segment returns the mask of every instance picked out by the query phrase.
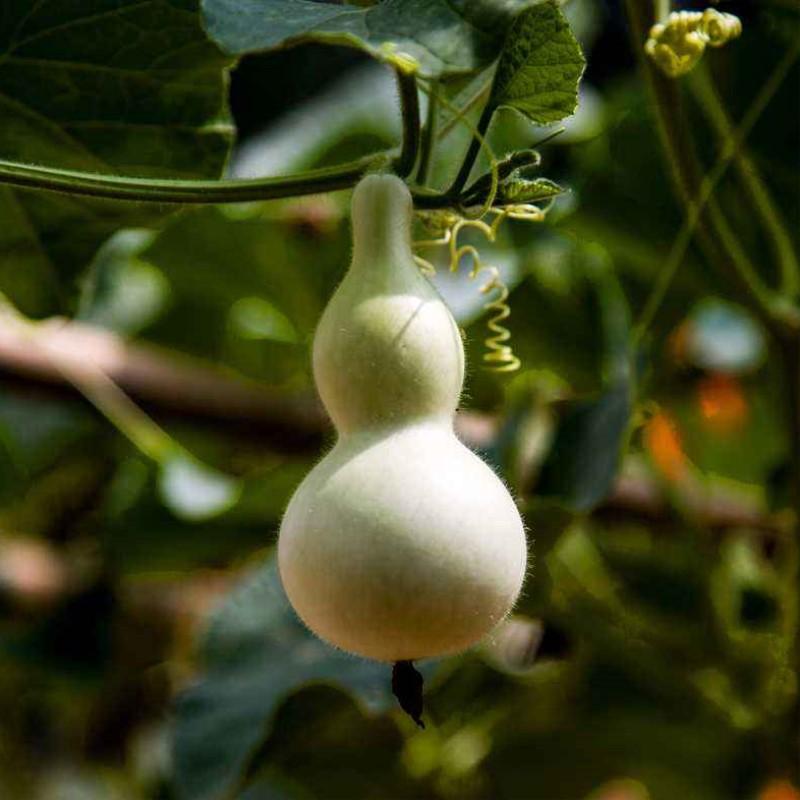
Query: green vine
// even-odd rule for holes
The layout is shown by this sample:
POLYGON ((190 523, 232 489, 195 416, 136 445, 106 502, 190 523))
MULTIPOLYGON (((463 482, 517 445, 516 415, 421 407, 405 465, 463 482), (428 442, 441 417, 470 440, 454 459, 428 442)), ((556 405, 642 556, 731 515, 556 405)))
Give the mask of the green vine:
POLYGON ((180 204, 216 204, 256 201, 312 194, 349 188, 355 184, 365 172, 379 164, 389 162, 388 154, 377 154, 344 164, 281 177, 235 180, 180 180, 126 177, 57 168, 0 160, 0 183, 16 187, 37 189, 79 196, 129 201, 180 204))
MULTIPOLYGON (((423 182, 427 175, 435 136, 435 99, 431 104, 424 138, 421 130, 417 78, 413 72, 398 66, 395 70, 401 106, 403 135, 400 153, 378 152, 350 162, 284 176, 251 179, 221 180, 165 179, 121 176, 23 163, 0 159, 0 184, 86 197, 134 202, 198 205, 250 202, 308 195, 352 188, 368 171, 390 168, 406 179, 420 160, 419 182, 423 182)), ((446 192, 436 192, 420 187, 413 194, 416 207, 427 210, 461 207, 467 201, 472 205, 491 205, 494 199, 490 184, 483 195, 477 193, 474 185, 465 196, 461 192, 480 148, 479 140, 474 138, 458 174, 465 176, 446 192)), ((492 114, 490 109, 484 111, 483 124, 487 127, 492 114)))
MULTIPOLYGON (((689 204, 685 220, 673 244, 668 257, 648 298, 634 332, 634 339, 639 341, 652 321, 682 261, 702 213, 710 200, 715 189, 733 161, 741 156, 742 146, 748 135, 777 91, 800 52, 800 45, 796 45, 784 57, 764 84, 738 127, 726 129, 726 143, 715 164, 703 179, 695 199, 689 204)), ((761 301, 771 307, 781 300, 762 289, 761 301)), ((772 227, 780 222, 770 215, 768 224, 772 227)), ((782 303, 777 311, 785 316, 787 312, 782 303)), ((800 315, 794 322, 800 326, 800 315)))
MULTIPOLYGON (((705 178, 700 178, 691 128, 682 109, 677 82, 664 76, 650 58, 645 58, 643 45, 653 12, 659 13, 660 4, 651 0, 625 0, 631 36, 650 90, 661 141, 678 193, 686 208, 686 219, 674 245, 668 262, 650 297, 637 327, 639 337, 662 299, 694 231, 710 260, 733 284, 749 307, 771 333, 785 372, 785 411, 788 430, 789 490, 794 519, 794 536, 787 540, 783 560, 788 580, 796 584, 800 570, 800 313, 788 296, 767 286, 757 272, 713 197, 713 189, 739 151, 746 136, 800 54, 800 41, 794 42, 763 86, 736 132, 731 130, 720 115, 715 99, 700 86, 701 99, 712 100, 704 109, 723 141, 718 161, 705 178)), ((796 777, 800 757, 797 726, 800 721, 800 699, 798 695, 783 732, 789 761, 796 777)), ((771 213, 752 176, 745 178, 752 201, 768 233, 779 224, 779 218, 771 213)), ((781 242, 772 242, 781 257, 781 283, 784 290, 794 285, 795 277, 788 272, 794 258, 786 259, 781 242)), ((794 645, 795 657, 800 657, 800 637, 796 637, 794 645)))
MULTIPOLYGON (((398 67, 395 71, 398 85, 403 125, 403 137, 400 155, 394 156, 388 152, 376 153, 354 161, 286 176, 237 180, 188 180, 127 177, 0 160, 0 183, 15 187, 36 189, 79 196, 128 201, 176 204, 218 204, 248 202, 306 195, 352 188, 368 170, 390 165, 402 178, 408 176, 416 163, 420 142, 420 119, 416 78, 408 70, 398 67)), ((428 207, 443 207, 451 203, 449 198, 436 199, 427 197, 428 207)))
MULTIPOLYGON (((781 291, 791 297, 800 293, 800 265, 784 221, 756 167, 743 148, 739 147, 735 151, 733 161, 753 210, 767 233, 767 239, 774 252, 781 276, 781 291)), ((701 67, 693 72, 688 84, 701 109, 721 141, 733 141, 737 134, 717 90, 706 69, 701 67)), ((774 74, 787 71, 794 59, 790 51, 785 61, 778 65, 774 74)), ((762 90, 762 95, 773 82, 770 78, 762 90)))
MULTIPOLYGON (((691 129, 686 118, 677 82, 662 75, 653 62, 644 56, 643 42, 650 23, 649 13, 645 10, 650 4, 650 0, 626 0, 632 39, 636 43, 640 62, 651 92, 661 142, 675 183, 683 203, 688 210, 699 196, 702 177, 699 171, 691 129)), ((764 284, 750 258, 713 197, 709 197, 697 219, 696 230, 701 245, 705 250, 711 262, 727 277, 731 278, 742 299, 778 336, 797 331, 797 311, 787 304, 782 295, 764 284)))
POLYGON ((447 194, 458 195, 465 186, 482 147, 495 109, 489 103, 484 108, 478 121, 476 129, 464 159, 455 179, 449 189, 447 194))

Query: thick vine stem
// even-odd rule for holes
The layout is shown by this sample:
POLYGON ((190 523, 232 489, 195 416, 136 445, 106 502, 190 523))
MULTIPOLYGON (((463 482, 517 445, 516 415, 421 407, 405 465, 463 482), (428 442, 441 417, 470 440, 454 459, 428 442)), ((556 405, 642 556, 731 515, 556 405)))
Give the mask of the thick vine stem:
MULTIPOLYGON (((311 171, 293 176, 226 181, 168 180, 123 177, 46 167, 0 160, 0 184, 78 196, 134 202, 197 205, 251 202, 315 194, 352 188, 364 174, 377 166, 383 158, 390 164, 389 157, 384 154, 377 154, 337 167, 311 171)), ((417 190, 412 192, 415 208, 427 210, 458 208, 467 198, 470 205, 480 205, 485 198, 440 192, 417 190)))
MULTIPOLYGON (((223 180, 169 179, 124 176, 52 167, 0 159, 0 185, 39 190, 91 198, 166 204, 197 205, 253 202, 315 194, 352 188, 369 171, 390 167, 401 177, 408 178, 420 155, 420 145, 424 145, 420 167, 420 180, 426 175, 434 138, 435 109, 429 113, 429 141, 422 141, 417 80, 412 72, 397 67, 395 71, 398 84, 403 125, 401 154, 394 156, 389 152, 378 152, 350 162, 291 175, 251 179, 223 180)), ((468 200, 470 205, 486 202, 486 196, 476 196, 475 185, 466 193, 461 193, 480 148, 480 139, 475 137, 462 166, 464 177, 459 188, 440 192, 419 189, 412 193, 416 208, 429 210, 461 207, 468 200)), ((479 133, 485 132, 491 118, 491 110, 485 112, 478 126, 479 133)), ((508 164, 531 163, 526 150, 519 160, 510 159, 508 164)))
POLYGON ((309 171, 299 174, 279 177, 235 180, 178 180, 128 177, 55 168, 0 160, 0 183, 16 187, 37 189, 79 196, 128 201, 176 204, 211 204, 247 202, 298 196, 350 188, 371 168, 383 158, 387 158, 386 154, 376 154, 346 164, 309 171))
POLYGON ((49 167, 0 159, 0 184, 94 198, 173 204, 214 204, 248 202, 299 196, 351 188, 369 171, 382 163, 391 165, 401 177, 408 177, 416 163, 420 140, 420 121, 418 91, 414 74, 400 68, 396 69, 402 115, 403 133, 401 153, 393 159, 389 153, 378 153, 347 163, 280 177, 234 180, 194 180, 129 177, 49 167))

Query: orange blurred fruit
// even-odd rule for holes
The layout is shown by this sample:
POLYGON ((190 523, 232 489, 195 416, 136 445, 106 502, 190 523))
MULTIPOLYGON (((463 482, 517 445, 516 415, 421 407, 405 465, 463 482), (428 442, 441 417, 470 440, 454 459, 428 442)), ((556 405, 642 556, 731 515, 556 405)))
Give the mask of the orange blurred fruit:
POLYGON ((787 780, 773 780, 766 785, 761 791, 758 796, 758 800, 800 800, 800 791, 791 783, 787 780))
POLYGON ((688 460, 682 446, 681 439, 676 424, 670 415, 664 411, 659 411, 650 418, 644 427, 644 444, 659 472, 670 481, 678 481, 685 475, 688 465, 688 460))
POLYGON ((712 373, 701 380, 697 386, 698 402, 702 416, 707 426, 721 433, 730 433, 740 428, 746 422, 748 414, 748 404, 740 382, 736 377, 722 373, 712 373))

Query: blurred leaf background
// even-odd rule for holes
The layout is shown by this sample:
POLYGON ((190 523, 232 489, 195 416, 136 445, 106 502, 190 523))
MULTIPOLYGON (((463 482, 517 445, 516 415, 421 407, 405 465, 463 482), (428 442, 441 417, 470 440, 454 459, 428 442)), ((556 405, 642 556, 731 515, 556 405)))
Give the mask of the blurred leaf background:
MULTIPOLYGON (((220 207, 185 208, 85 200, 0 187, 0 293, 31 319, 50 348, 43 356, 2 311, 0 339, 0 797, 42 799, 503 798, 533 800, 798 800, 797 523, 788 507, 791 435, 786 419, 786 374, 775 341, 701 249, 690 248, 632 364, 630 334, 682 222, 623 10, 615 1, 572 0, 564 8, 588 58, 578 112, 543 150, 542 174, 568 188, 542 225, 509 222, 484 253, 512 286, 510 329, 523 369, 509 378, 479 368, 484 339, 477 285, 442 273, 435 280, 467 332, 469 376, 456 430, 504 476, 523 509, 535 559, 518 610, 485 646, 459 657, 425 665, 427 730, 418 731, 389 696, 389 668, 336 653, 312 637, 296 620, 282 593, 271 556, 277 528, 290 493, 334 436, 314 397, 308 350, 316 321, 349 262, 348 192, 220 207), (171 443, 168 458, 149 459, 54 369, 60 354, 94 362, 156 421, 171 443)), ((195 0, 68 4, 0 2, 0 156, 41 163, 137 175, 195 176, 284 174, 392 148, 400 137, 396 88, 374 51, 308 41, 297 48, 243 57, 236 67, 204 36, 195 0)), ((682 87, 685 114, 707 166, 720 146, 702 109, 703 76, 712 78, 733 120, 740 119, 797 30, 798 12, 785 0, 727 3, 744 20, 743 38, 708 57, 682 87)), ((800 226, 800 72, 796 63, 747 141, 747 150, 787 223, 795 250, 800 226)), ((773 279, 770 247, 732 170, 715 196, 767 280, 773 279)), ((550 131, 502 109, 489 132, 497 153, 527 147, 550 131)), ((436 151, 430 180, 443 187, 456 172, 470 132, 453 124, 436 151)), ((481 73, 443 77, 447 95, 462 103, 481 73)), ((459 64, 482 69, 497 53, 483 42, 459 64)), ((444 73, 449 51, 425 65, 444 73)))

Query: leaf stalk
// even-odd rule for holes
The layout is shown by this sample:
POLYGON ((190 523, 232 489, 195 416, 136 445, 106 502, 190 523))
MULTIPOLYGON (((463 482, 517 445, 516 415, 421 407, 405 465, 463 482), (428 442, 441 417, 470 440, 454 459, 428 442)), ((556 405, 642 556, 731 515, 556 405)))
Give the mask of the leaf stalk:
POLYGON ((403 129, 401 153, 394 165, 396 173, 402 178, 409 177, 416 163, 420 145, 421 129, 418 89, 415 75, 398 68, 395 72, 399 92, 403 129))
POLYGON ((458 173, 447 193, 454 196, 459 195, 466 184, 481 148, 481 140, 485 138, 495 109, 492 104, 486 103, 476 126, 476 133, 473 137, 458 173))
POLYGON ((436 90, 428 93, 428 104, 426 116, 426 122, 421 134, 420 155, 416 180, 418 184, 425 185, 429 174, 434 142, 436 141, 438 121, 438 96, 436 90))

